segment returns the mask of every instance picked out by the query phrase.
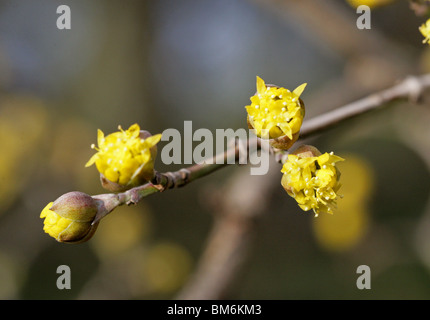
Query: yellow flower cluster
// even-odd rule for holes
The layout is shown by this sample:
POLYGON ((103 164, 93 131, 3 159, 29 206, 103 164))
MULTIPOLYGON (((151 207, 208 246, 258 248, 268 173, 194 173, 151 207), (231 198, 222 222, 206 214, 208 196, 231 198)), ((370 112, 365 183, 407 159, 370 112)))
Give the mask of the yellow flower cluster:
POLYGON ((86 164, 86 167, 90 166, 95 163, 98 170, 105 178, 112 182, 127 186, 128 185, 134 186, 139 184, 144 180, 151 180, 153 173, 153 167, 155 155, 154 148, 161 138, 161 134, 143 138, 138 124, 134 124, 124 131, 120 126, 120 131, 110 134, 105 137, 102 131, 98 129, 98 148, 92 145, 92 148, 98 151, 86 164))
POLYGON ((426 22, 419 27, 419 30, 421 33, 425 38, 423 41, 423 43, 429 43, 430 45, 430 20, 429 18, 426 22))
MULTIPOLYGON (((138 124, 134 124, 124 131, 119 125, 119 131, 106 135, 99 129, 97 136, 97 148, 93 143, 91 147, 97 151, 84 166, 88 167, 95 164, 100 174, 102 186, 112 192, 123 191, 153 180, 156 175, 154 164, 157 153, 157 144, 161 138, 161 133, 153 136, 147 131, 141 130, 138 124)), ((295 152, 288 155, 286 161, 283 153, 281 159, 283 163, 281 184, 289 195, 294 198, 302 209, 306 211, 313 210, 316 216, 322 212, 332 214, 338 197, 339 183, 339 173, 336 167, 336 162, 345 160, 331 153, 322 154, 313 146, 301 146, 295 152)), ((265 84, 264 80, 257 76, 257 93, 250 98, 251 104, 246 106, 248 126, 262 139, 269 139, 269 143, 278 155, 287 150, 297 141, 305 113, 305 106, 300 97, 307 84, 302 84, 292 91, 281 87, 265 84)), ((123 204, 115 194, 106 194, 93 197, 76 191, 64 195, 55 201, 48 204, 39 215, 44 221, 44 231, 60 242, 80 242, 88 240, 94 233, 100 220, 119 205, 123 204)))
POLYGON ((322 154, 318 156, 311 156, 303 154, 304 156, 293 154, 288 155, 288 159, 284 164, 281 171, 283 175, 281 183, 284 188, 291 197, 295 198, 301 209, 307 211, 312 209, 317 217, 320 212, 332 214, 338 197, 337 192, 341 186, 338 182, 339 175, 336 168, 336 162, 345 160, 331 153, 322 154))
POLYGON ((299 132, 304 116, 304 106, 300 99, 300 97, 307 84, 302 84, 292 92, 286 88, 271 86, 267 86, 261 77, 257 77, 257 93, 250 98, 251 104, 245 107, 248 114, 248 123, 252 129, 254 129, 257 136, 264 138, 274 139, 283 136, 287 136, 291 141, 295 134, 299 132))

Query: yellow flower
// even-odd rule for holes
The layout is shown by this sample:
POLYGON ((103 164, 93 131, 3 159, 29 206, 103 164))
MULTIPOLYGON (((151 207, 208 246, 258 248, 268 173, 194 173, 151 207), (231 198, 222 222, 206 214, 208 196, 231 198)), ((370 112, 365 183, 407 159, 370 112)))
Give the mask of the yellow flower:
POLYGON ((60 242, 77 243, 83 242, 91 238, 95 231, 99 223, 92 224, 98 210, 97 201, 90 196, 80 192, 71 192, 62 196, 55 201, 48 204, 42 211, 40 215, 40 218, 44 219, 44 226, 43 230, 58 241, 60 242))
POLYGON ((340 188, 338 171, 336 167, 336 162, 345 160, 331 153, 322 154, 313 152, 309 152, 309 148, 302 152, 303 148, 300 151, 298 148, 297 154, 290 154, 283 166, 281 171, 283 175, 281 183, 288 194, 296 200, 302 210, 307 211, 312 209, 317 217, 320 212, 332 214, 335 207, 338 196, 337 192, 340 188))
POLYGON ((392 0, 347 0, 347 1, 352 7, 356 8, 360 6, 361 5, 366 5, 370 7, 371 9, 386 5, 394 1, 392 0))
POLYGON ((161 133, 151 137, 146 131, 141 131, 138 124, 134 124, 124 131, 120 126, 120 131, 110 134, 105 137, 102 131, 98 129, 98 149, 92 144, 92 148, 98 151, 84 166, 88 167, 95 163, 98 170, 101 174, 102 178, 114 183, 120 187, 125 189, 139 185, 153 178, 154 174, 154 162, 156 155, 156 144, 161 140, 161 133))
POLYGON ((304 105, 300 98, 301 95, 306 86, 306 83, 299 86, 292 92, 285 88, 273 86, 266 86, 265 82, 261 78, 257 76, 257 91, 255 95, 250 98, 251 104, 245 107, 248 115, 248 124, 250 128, 255 130, 255 134, 262 138, 276 139, 285 136, 291 141, 297 140, 305 112, 304 105))
POLYGON ((425 38, 423 41, 423 43, 429 43, 430 45, 430 20, 429 18, 426 22, 419 27, 419 30, 425 38))

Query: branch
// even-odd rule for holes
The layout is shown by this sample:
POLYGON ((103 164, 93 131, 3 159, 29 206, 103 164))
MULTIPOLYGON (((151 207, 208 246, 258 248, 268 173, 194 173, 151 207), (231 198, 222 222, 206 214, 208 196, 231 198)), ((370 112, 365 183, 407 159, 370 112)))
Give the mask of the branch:
MULTIPOLYGON (((236 163, 240 156, 244 146, 241 142, 235 140, 231 147, 219 154, 213 157, 211 161, 207 161, 173 172, 162 173, 156 172, 152 181, 140 186, 128 190, 124 192, 115 194, 113 193, 97 195, 93 196, 94 199, 102 200, 103 206, 98 212, 92 224, 99 222, 104 217, 111 212, 118 206, 136 204, 144 198, 152 194, 175 188, 184 186, 200 178, 210 174, 230 164, 229 159, 235 159, 234 163, 236 163)), ((249 158, 249 140, 246 140, 246 147, 247 155, 249 158)), ((256 142, 256 149, 261 148, 261 143, 259 139, 256 142)))
MULTIPOLYGON (((97 215, 93 222, 96 223, 118 206, 125 205, 136 204, 145 197, 160 192, 170 189, 183 186, 195 180, 212 173, 229 164, 227 160, 233 158, 237 161, 239 157, 242 146, 239 141, 222 153, 218 154, 209 161, 178 170, 174 172, 161 173, 157 172, 153 180, 149 183, 131 189, 122 193, 114 194, 105 194, 93 196, 93 198, 103 200, 105 207, 97 215)), ((430 73, 422 76, 412 76, 407 78, 395 86, 373 94, 334 110, 313 118, 304 122, 300 132, 301 139, 328 129, 343 121, 365 113, 383 106, 387 103, 402 98, 408 98, 416 102, 425 89, 430 87, 430 73)), ((270 148, 278 162, 285 156, 286 151, 276 150, 270 148)), ((249 140, 246 144, 247 151, 249 151, 249 140)), ((258 141, 257 148, 261 147, 260 139, 258 141)))
POLYGON ((330 128, 343 121, 352 118, 383 106, 387 103, 399 99, 409 98, 411 101, 416 102, 419 98, 424 90, 430 87, 430 74, 419 76, 412 76, 407 78, 398 84, 392 87, 370 95, 366 97, 338 108, 332 111, 327 112, 304 122, 300 132, 300 138, 305 138, 330 128))

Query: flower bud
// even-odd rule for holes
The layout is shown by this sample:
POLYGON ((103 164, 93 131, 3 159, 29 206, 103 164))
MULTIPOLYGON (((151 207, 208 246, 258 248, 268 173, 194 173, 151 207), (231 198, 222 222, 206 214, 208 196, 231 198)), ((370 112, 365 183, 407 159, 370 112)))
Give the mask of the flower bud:
POLYGON ((63 195, 53 202, 49 203, 42 211, 39 218, 44 218, 44 231, 59 242, 74 243, 79 243, 89 240, 97 229, 98 222, 93 224, 93 221, 99 209, 97 200, 84 193, 75 191, 76 192, 70 192, 63 195))
POLYGON ((297 141, 305 113, 305 107, 303 101, 299 98, 305 88, 306 84, 301 85, 291 92, 290 90, 273 85, 266 85, 264 81, 259 77, 257 77, 257 91, 255 95, 251 97, 251 105, 246 106, 248 127, 253 130, 258 137, 265 139, 269 139, 269 143, 275 148, 287 150, 297 141))
POLYGON ((321 153, 316 147, 309 145, 302 145, 292 152, 291 153, 291 154, 299 156, 300 158, 313 157, 317 157, 321 155, 321 153))
POLYGON ((105 137, 102 131, 98 129, 98 149, 92 144, 92 148, 97 150, 97 153, 93 155, 86 165, 88 167, 95 163, 100 175, 102 186, 109 191, 116 192, 124 191, 149 181, 155 176, 154 163, 157 153, 157 149, 156 144, 161 140, 161 133, 153 136, 147 131, 140 130, 139 125, 135 124, 125 131, 119 127, 120 131, 111 134, 105 137))
POLYGON ((429 18, 426 22, 419 27, 419 31, 420 31, 424 38, 423 43, 429 43, 430 45, 430 20, 429 18))
POLYGON ((312 209, 317 217, 320 212, 332 214, 333 210, 336 206, 336 202, 339 195, 337 193, 340 187, 339 180, 340 174, 336 166, 336 162, 345 160, 333 154, 333 152, 323 154, 315 147, 306 145, 299 148, 294 152, 288 155, 287 159, 283 165, 281 172, 283 173, 281 184, 289 195, 295 199, 302 210, 307 211, 312 209))

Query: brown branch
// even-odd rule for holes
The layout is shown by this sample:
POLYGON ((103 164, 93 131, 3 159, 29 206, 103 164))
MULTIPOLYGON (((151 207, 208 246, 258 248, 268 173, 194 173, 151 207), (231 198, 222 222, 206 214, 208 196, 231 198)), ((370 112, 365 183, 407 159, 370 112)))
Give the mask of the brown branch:
MULTIPOLYGON (((234 158, 236 163, 244 150, 249 158, 249 139, 245 142, 239 140, 235 140, 232 145, 223 152, 214 156, 211 161, 207 161, 173 172, 160 173, 156 172, 152 181, 140 186, 133 188, 121 193, 113 193, 94 195, 93 198, 101 201, 101 206, 92 224, 99 222, 103 218, 119 206, 126 205, 136 204, 146 197, 156 193, 175 188, 184 186, 198 179, 214 172, 230 164, 228 160, 234 158)), ((256 149, 261 148, 261 140, 256 140, 256 149)))
POLYGON ((392 87, 370 95, 366 97, 338 108, 334 110, 315 117, 304 122, 300 132, 300 138, 304 138, 330 128, 342 121, 352 118, 383 106, 395 100, 408 98, 415 103, 419 98, 424 90, 430 87, 430 74, 419 76, 412 76, 407 78, 398 84, 392 87))
MULTIPOLYGON (((378 92, 329 112, 305 121, 300 131, 300 140, 330 128, 341 122, 381 107, 395 100, 408 98, 416 103, 424 90, 430 87, 430 74, 419 76, 411 76, 390 88, 378 92)), ((143 198, 152 194, 174 188, 183 186, 228 165, 227 159, 233 158, 237 160, 243 147, 242 142, 237 142, 231 147, 219 154, 213 157, 211 161, 194 165, 174 172, 160 173, 157 172, 152 182, 129 190, 123 193, 98 195, 93 197, 108 202, 107 206, 108 210, 104 210, 96 217, 95 222, 100 221, 104 216, 112 211, 115 207, 126 204, 136 204, 143 198)), ((249 140, 246 144, 247 155, 249 156, 249 140)), ((272 150, 278 159, 282 159, 277 152, 272 150)), ((256 147, 261 148, 260 143, 256 147)))

